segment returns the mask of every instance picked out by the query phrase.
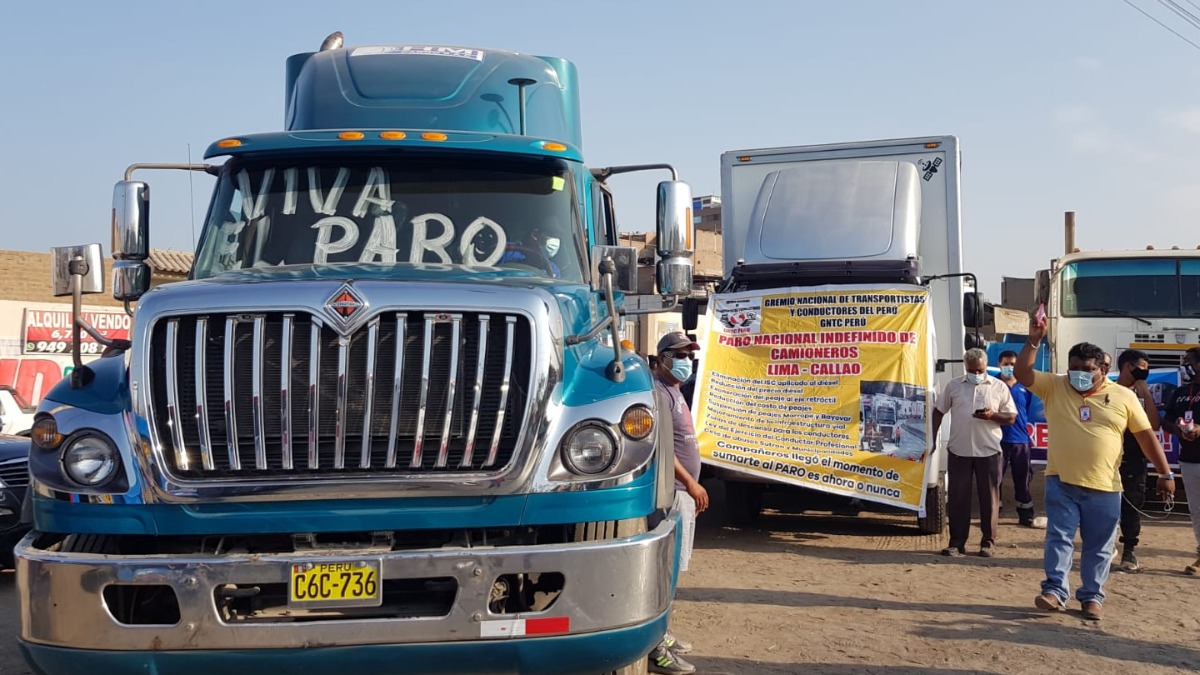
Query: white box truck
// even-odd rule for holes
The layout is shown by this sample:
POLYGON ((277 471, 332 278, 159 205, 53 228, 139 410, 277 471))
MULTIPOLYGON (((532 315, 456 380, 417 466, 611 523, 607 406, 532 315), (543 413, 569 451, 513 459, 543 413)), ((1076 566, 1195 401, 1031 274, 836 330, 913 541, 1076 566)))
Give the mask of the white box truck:
POLYGON ((731 519, 736 525, 751 522, 760 513, 765 495, 802 490, 810 497, 836 495, 853 510, 876 504, 916 510, 921 530, 940 533, 945 523, 944 442, 929 443, 929 414, 937 392, 950 379, 960 375, 963 349, 984 344, 978 334, 963 330, 983 324, 983 304, 972 275, 963 270, 959 200, 959 144, 953 136, 725 152, 721 161, 722 225, 725 261, 724 280, 708 302, 705 352, 698 381, 695 413, 703 460, 726 484, 731 519))

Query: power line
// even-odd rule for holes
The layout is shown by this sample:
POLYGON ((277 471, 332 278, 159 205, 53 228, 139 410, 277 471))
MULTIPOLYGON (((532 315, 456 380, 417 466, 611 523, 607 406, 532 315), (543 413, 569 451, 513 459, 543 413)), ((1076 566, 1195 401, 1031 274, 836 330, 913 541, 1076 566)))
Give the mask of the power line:
POLYGON ((1159 4, 1163 6, 1190 24, 1195 27, 1200 28, 1200 20, 1196 16, 1173 0, 1158 0, 1159 4))
POLYGON ((1184 36, 1169 26, 1136 5, 1130 0, 1123 0, 1125 3, 1162 27, 1186 42, 1198 50, 1200 50, 1200 45, 1184 36))

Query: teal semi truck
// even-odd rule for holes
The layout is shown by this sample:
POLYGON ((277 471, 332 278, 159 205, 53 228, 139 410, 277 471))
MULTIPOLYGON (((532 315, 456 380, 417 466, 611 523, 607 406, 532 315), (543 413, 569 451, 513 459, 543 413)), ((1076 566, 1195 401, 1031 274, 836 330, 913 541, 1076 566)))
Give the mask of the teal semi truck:
POLYGON ((32 531, 16 548, 22 651, 38 673, 211 673, 214 669, 317 673, 636 673, 665 631, 676 582, 677 551, 670 416, 660 416, 647 366, 619 343, 623 315, 674 308, 691 290, 691 192, 667 164, 588 169, 583 165, 577 72, 569 60, 432 44, 346 47, 336 32, 317 51, 288 58, 285 132, 225 137, 208 147, 205 164, 132 165, 114 191, 113 294, 135 315, 130 341, 102 340, 105 355, 86 364, 80 360, 81 294, 102 291, 100 245, 55 248, 55 292, 74 298, 76 367, 36 412, 30 458, 32 531), (149 187, 131 175, 152 168, 211 173, 216 184, 188 281, 149 289, 149 187), (636 170, 671 170, 657 192, 657 307, 626 310, 624 292, 636 288, 635 251, 619 247, 608 176, 636 170))

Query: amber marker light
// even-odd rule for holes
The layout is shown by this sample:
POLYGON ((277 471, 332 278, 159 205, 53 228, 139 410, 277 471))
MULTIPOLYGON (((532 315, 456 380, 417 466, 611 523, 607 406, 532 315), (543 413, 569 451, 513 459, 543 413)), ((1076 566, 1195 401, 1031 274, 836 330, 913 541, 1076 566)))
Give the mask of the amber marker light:
POLYGON ((626 410, 622 417, 621 424, 622 432, 631 439, 639 440, 646 438, 653 431, 654 425, 653 416, 649 409, 643 406, 633 406, 626 410))
POLYGON ((32 440, 34 444, 43 449, 53 449, 57 447, 61 444, 63 437, 57 427, 56 420, 51 416, 47 415, 36 420, 32 427, 30 434, 32 440))
POLYGON ((924 147, 930 149, 934 149, 940 147, 941 143, 939 142, 927 142, 929 143, 925 143, 924 147))
POLYGON ((404 132, 400 131, 384 131, 379 134, 379 137, 384 140, 404 140, 407 136, 404 132))
POLYGON ((421 139, 428 141, 443 141, 447 140, 447 135, 443 133, 437 132, 425 132, 421 134, 421 139))
POLYGON ((244 142, 239 139, 233 138, 227 138, 229 139, 224 139, 217 142, 216 145, 219 148, 232 148, 241 146, 244 142))
POLYGON ((346 131, 338 134, 338 138, 342 140, 360 140, 364 138, 364 134, 362 132, 354 131, 346 131))
POLYGON ((551 151, 559 152, 563 152, 567 150, 567 146, 561 143, 555 142, 544 142, 541 144, 543 149, 551 151))

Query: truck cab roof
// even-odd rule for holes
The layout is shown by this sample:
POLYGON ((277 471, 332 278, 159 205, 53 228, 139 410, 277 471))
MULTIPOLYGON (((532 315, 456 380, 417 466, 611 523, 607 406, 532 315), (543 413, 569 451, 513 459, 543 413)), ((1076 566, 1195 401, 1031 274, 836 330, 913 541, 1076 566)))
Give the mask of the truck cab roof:
POLYGON ((568 60, 555 57, 542 57, 497 50, 431 45, 391 45, 336 48, 294 55, 287 60, 285 127, 288 131, 323 129, 412 129, 483 133, 495 135, 530 135, 582 147, 576 67, 568 60))

